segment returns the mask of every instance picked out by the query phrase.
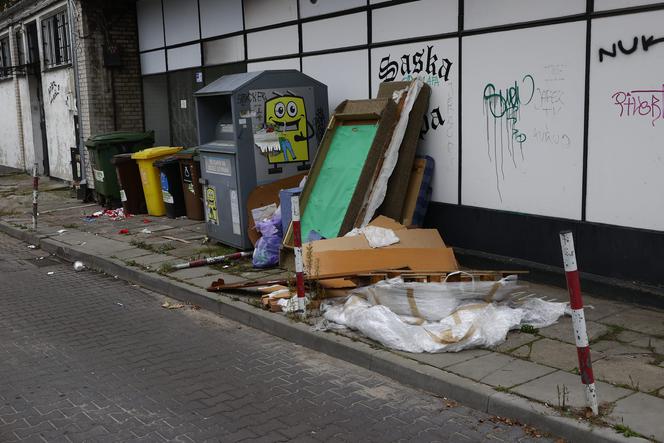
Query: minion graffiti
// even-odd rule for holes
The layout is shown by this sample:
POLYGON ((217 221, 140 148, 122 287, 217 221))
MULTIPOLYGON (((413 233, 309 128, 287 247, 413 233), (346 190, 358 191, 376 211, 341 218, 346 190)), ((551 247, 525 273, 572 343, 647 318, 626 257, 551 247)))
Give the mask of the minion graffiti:
POLYGON ((281 163, 304 162, 309 160, 308 140, 314 136, 313 127, 307 119, 305 102, 303 98, 291 94, 271 98, 265 102, 264 114, 265 118, 264 123, 266 128, 270 128, 278 133, 279 143, 281 150, 267 154, 269 164, 281 163))

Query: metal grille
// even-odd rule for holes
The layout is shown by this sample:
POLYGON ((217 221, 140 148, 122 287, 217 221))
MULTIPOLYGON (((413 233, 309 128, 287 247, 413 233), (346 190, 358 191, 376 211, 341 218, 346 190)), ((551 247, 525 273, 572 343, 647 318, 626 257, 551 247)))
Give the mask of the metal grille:
POLYGON ((48 68, 70 63, 71 60, 69 34, 69 25, 66 12, 63 10, 43 20, 42 21, 42 36, 44 51, 44 65, 48 68))

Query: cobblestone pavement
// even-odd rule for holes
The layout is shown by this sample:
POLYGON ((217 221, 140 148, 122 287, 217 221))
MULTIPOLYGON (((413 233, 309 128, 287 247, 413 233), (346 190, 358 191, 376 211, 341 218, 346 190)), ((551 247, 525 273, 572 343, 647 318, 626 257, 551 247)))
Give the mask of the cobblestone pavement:
POLYGON ((538 439, 521 426, 510 426, 485 414, 403 386, 387 378, 205 312, 192 309, 167 310, 159 307, 165 298, 108 276, 88 271, 76 273, 71 266, 0 233, 0 442, 23 441, 350 441, 550 441, 538 439))

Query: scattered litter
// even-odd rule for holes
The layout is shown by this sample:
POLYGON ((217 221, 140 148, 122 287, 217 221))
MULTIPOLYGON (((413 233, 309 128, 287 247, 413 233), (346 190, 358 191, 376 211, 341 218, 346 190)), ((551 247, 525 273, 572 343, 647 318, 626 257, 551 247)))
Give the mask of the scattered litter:
POLYGON ((140 233, 146 234, 150 234, 153 232, 147 228, 145 228, 141 230, 140 233))
POLYGON ((171 303, 167 301, 160 305, 164 308, 169 309, 180 309, 185 307, 185 305, 181 303, 171 303))
MULTIPOLYGON (((289 298, 279 298, 276 303, 281 307, 282 311, 288 313, 295 312, 299 310, 299 302, 297 296, 293 296, 289 298)), ((305 296, 305 305, 309 305, 310 301, 309 297, 305 296)))
POLYGON ((153 221, 149 219, 143 219, 143 223, 145 224, 150 223, 153 221))
POLYGON ((32 245, 33 244, 26 246, 30 249, 36 249, 36 245, 32 245))
POLYGON ((57 231, 57 234, 61 235, 62 234, 68 231, 65 229, 61 229, 57 231))
POLYGON ((42 260, 46 257, 43 256, 41 256, 36 259, 38 260, 42 260))
POLYGON ((125 212, 124 208, 118 208, 118 209, 98 211, 95 212, 90 215, 83 217, 83 220, 89 222, 94 221, 94 220, 103 216, 109 217, 111 220, 115 221, 119 220, 123 220, 133 216, 129 213, 125 212))
POLYGON ((84 268, 85 270, 85 265, 80 261, 76 261, 73 265, 74 270, 77 272, 82 271, 84 268))
POLYGON ((87 244, 88 243, 84 241, 80 243, 80 246, 83 246, 87 244))
POLYGON ((117 305, 121 307, 125 307, 123 306, 125 305, 119 302, 116 302, 116 306, 117 305))
POLYGON ((129 230, 125 228, 126 229, 122 229, 117 233, 119 234, 121 234, 125 235, 129 234, 129 230))
POLYGON ((47 272, 47 275, 53 275, 56 273, 54 271, 51 271, 47 272))

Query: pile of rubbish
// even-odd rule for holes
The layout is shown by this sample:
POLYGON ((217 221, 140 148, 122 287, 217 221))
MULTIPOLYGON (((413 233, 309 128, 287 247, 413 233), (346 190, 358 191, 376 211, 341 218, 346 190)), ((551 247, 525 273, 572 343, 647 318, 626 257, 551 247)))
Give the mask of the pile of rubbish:
POLYGON ((357 331, 389 348, 413 353, 430 352, 453 352, 476 347, 495 347, 504 341, 509 330, 518 329, 524 324, 539 328, 550 326, 569 310, 568 305, 527 296, 515 276, 510 276, 495 282, 480 281, 429 283, 405 282, 399 277, 354 290, 344 301, 333 300, 327 301, 322 305, 324 319, 357 331))
POLYGON ((120 220, 124 220, 133 216, 133 215, 125 211, 124 208, 120 208, 116 209, 108 209, 101 211, 97 211, 91 214, 83 217, 83 221, 90 222, 102 217, 107 217, 111 220, 116 221, 120 220))
MULTIPOLYGON (((250 194, 247 204, 251 240, 254 245, 253 266, 259 268, 276 266, 293 271, 295 267, 293 227, 291 221, 291 196, 299 196, 303 261, 307 292, 307 309, 322 313, 326 329, 351 328, 389 348, 412 352, 451 352, 473 347, 492 347, 505 340, 508 331, 526 325, 543 327, 554 323, 568 309, 566 304, 546 301, 529 294, 514 272, 461 271, 451 248, 446 245, 438 230, 421 228, 430 198, 434 163, 430 157, 416 157, 416 151, 423 118, 428 108, 430 88, 418 79, 409 82, 381 83, 377 99, 344 101, 335 109, 308 175, 301 174, 258 187, 250 194)), ((209 291, 258 288, 263 306, 273 312, 293 312, 298 310, 293 278, 227 284, 220 278, 209 287, 209 291)))

